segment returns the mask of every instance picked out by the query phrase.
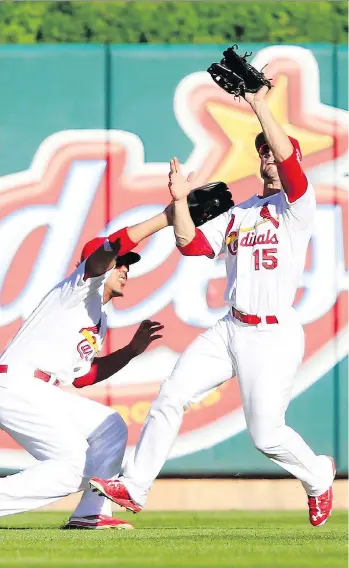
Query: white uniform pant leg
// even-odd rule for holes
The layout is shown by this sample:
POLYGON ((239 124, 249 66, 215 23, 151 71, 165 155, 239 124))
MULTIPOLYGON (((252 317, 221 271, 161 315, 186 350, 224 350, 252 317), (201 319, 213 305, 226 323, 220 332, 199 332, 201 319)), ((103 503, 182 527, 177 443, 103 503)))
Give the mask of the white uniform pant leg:
POLYGON ((80 501, 71 517, 81 517, 100 514, 112 516, 112 505, 110 500, 101 497, 89 488, 88 483, 90 477, 99 477, 108 479, 119 474, 126 447, 128 430, 123 418, 111 408, 77 394, 65 392, 65 402, 77 428, 87 439, 89 446, 87 453, 87 461, 88 465, 82 485, 84 492, 80 501))
POLYGON ((144 424, 141 435, 134 452, 130 454, 121 479, 126 486, 133 499, 140 505, 144 506, 148 491, 164 464, 174 443, 182 422, 184 410, 198 397, 229 379, 235 374, 227 344, 227 332, 225 320, 221 320, 213 327, 197 338, 184 352, 177 363, 171 376, 164 383, 157 398, 153 403, 144 424))
POLYGON ((10 384, 10 376, 4 375, 0 388, 0 427, 9 433, 23 448, 41 462, 17 474, 0 479, 0 516, 28 511, 48 504, 64 496, 78 491, 82 481, 86 462, 87 442, 77 430, 67 414, 59 389, 43 382, 31 378, 20 383, 10 384))
POLYGON ((271 325, 262 330, 237 324, 234 345, 238 369, 238 378, 248 430, 256 448, 269 458, 301 481, 308 495, 319 495, 332 484, 332 468, 329 460, 323 456, 317 456, 298 433, 285 424, 285 414, 291 398, 295 375, 302 359, 304 347, 304 334, 299 322, 293 322, 289 325, 271 325))

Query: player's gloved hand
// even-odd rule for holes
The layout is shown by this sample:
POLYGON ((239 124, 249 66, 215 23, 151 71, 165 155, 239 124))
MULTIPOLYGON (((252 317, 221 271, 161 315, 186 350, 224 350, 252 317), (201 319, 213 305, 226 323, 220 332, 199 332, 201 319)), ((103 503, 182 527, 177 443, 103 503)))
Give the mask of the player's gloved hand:
POLYGON ((187 198, 190 214, 195 226, 199 226, 227 211, 234 206, 234 201, 227 185, 223 182, 213 182, 197 188, 190 192, 187 198))
POLYGON ((241 57, 236 51, 237 45, 234 45, 223 52, 223 59, 218 63, 213 63, 207 70, 215 82, 223 89, 236 97, 245 96, 246 93, 257 93, 264 85, 269 90, 272 86, 271 81, 265 77, 264 73, 258 70, 247 62, 247 57, 251 55, 246 53, 241 57))
POLYGON ((144 352, 149 345, 155 340, 163 337, 156 332, 158 332, 163 329, 164 326, 160 324, 160 322, 148 320, 144 320, 140 325, 134 336, 129 344, 130 348, 134 354, 136 356, 144 352))
POLYGON ((252 93, 246 92, 244 96, 245 100, 253 107, 255 103, 257 103, 265 98, 265 95, 269 92, 269 88, 267 86, 263 86, 257 93, 252 93))

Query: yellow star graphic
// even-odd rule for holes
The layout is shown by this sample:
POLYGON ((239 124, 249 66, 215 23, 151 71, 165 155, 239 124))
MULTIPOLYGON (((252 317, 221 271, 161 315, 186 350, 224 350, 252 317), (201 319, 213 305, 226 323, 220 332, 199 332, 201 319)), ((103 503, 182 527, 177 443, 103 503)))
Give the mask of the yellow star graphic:
MULTIPOLYGON (((249 112, 245 111, 243 105, 247 103, 241 102, 241 110, 236 104, 228 105, 224 103, 207 102, 206 106, 207 110, 231 142, 231 149, 211 177, 210 182, 219 179, 228 183, 247 177, 254 174, 259 175, 260 162, 254 144, 255 137, 262 130, 256 116, 249 112)), ((275 117, 289 135, 295 138, 299 141, 304 157, 313 153, 333 146, 333 137, 303 128, 290 123, 287 99, 289 78, 285 75, 279 75, 275 85, 268 96, 268 104, 275 117)))

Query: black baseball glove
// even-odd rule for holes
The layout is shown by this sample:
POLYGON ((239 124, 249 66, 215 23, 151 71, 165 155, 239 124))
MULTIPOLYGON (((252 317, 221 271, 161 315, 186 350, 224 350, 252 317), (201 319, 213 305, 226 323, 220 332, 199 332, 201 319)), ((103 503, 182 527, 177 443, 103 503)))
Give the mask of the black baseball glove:
POLYGON ((236 97, 244 96, 246 92, 255 93, 259 91, 262 86, 268 86, 269 90, 272 86, 271 81, 266 78, 262 71, 260 72, 247 62, 247 58, 253 53, 247 53, 243 56, 239 56, 235 49, 239 46, 235 45, 223 52, 224 57, 220 63, 213 63, 207 70, 215 82, 223 89, 236 97))
POLYGON ((227 185, 223 182, 213 182, 192 190, 187 197, 190 214, 195 226, 199 226, 227 211, 234 206, 231 194, 227 185))

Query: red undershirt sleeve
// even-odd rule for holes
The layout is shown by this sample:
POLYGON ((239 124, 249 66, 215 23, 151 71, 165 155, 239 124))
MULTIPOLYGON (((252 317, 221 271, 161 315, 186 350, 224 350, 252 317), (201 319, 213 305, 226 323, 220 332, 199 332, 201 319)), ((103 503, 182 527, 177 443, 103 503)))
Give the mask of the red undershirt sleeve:
POLYGON ((214 252, 209 242, 205 236, 200 230, 196 228, 195 231, 195 235, 191 242, 183 247, 177 247, 183 256, 202 256, 204 255, 210 257, 214 256, 214 252))
POLYGON ((113 243, 118 239, 120 239, 120 248, 118 256, 122 256, 129 252, 136 247, 138 243, 131 240, 128 233, 127 227, 121 229, 110 235, 109 234, 108 240, 113 243))
POLYGON ((92 364, 89 372, 82 376, 77 378, 73 381, 73 385, 77 388, 82 388, 88 386, 90 386, 98 382, 97 378, 98 372, 98 366, 97 362, 93 362, 92 364))
POLYGON ((297 158, 297 153, 295 148, 290 157, 282 162, 277 163, 278 172, 284 190, 290 203, 294 202, 304 195, 308 187, 308 181, 306 176, 304 173, 301 165, 297 158))

